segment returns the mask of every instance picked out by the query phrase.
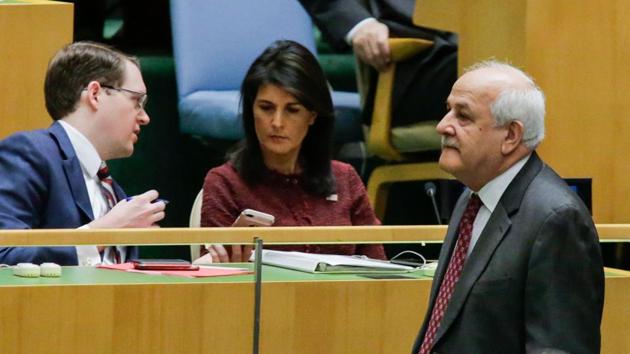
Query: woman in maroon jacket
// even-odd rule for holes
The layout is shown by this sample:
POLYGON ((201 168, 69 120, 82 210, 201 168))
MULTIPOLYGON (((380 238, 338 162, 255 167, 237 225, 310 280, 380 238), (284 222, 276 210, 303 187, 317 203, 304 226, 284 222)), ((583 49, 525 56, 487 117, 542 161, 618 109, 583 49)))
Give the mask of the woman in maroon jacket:
MULTIPOLYGON (((285 40, 275 42, 262 53, 249 68, 241 88, 242 119, 246 137, 227 163, 209 171, 204 182, 201 227, 229 227, 244 209, 253 209, 275 216, 275 226, 323 226, 376 225, 380 223, 370 205, 362 181, 351 166, 338 161, 332 161, 332 135, 334 124, 334 111, 331 96, 324 74, 315 57, 304 46, 292 41, 285 40)), ((385 255, 382 244, 365 245, 292 245, 268 247, 275 249, 317 253, 358 254, 384 259, 385 255)), ((251 248, 231 247, 229 253, 220 245, 213 245, 207 248, 214 262, 243 261, 249 258, 251 248)))

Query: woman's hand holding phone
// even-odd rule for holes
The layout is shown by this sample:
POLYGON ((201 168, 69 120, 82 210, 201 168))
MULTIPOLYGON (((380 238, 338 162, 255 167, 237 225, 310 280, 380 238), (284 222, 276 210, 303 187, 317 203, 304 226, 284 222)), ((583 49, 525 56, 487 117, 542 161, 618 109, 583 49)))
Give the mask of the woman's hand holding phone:
MULTIPOLYGON (((230 245, 226 247, 231 251, 229 253, 225 246, 218 244, 210 244, 205 246, 211 256, 213 263, 239 262, 237 263, 248 262, 253 250, 253 245, 230 245)), ((250 209, 246 209, 241 212, 232 225, 234 227, 244 227, 267 226, 273 225, 275 221, 275 217, 269 214, 250 209)))
POLYGON ((244 227, 267 226, 272 226, 275 222, 275 218, 273 215, 265 213, 251 209, 244 209, 236 219, 232 225, 234 227, 244 227))
POLYGON ((212 258, 212 263, 221 263, 234 262, 239 263, 248 262, 252 252, 253 248, 251 245, 231 245, 227 246, 230 250, 229 254, 225 246, 218 244, 210 244, 205 246, 208 252, 212 258))

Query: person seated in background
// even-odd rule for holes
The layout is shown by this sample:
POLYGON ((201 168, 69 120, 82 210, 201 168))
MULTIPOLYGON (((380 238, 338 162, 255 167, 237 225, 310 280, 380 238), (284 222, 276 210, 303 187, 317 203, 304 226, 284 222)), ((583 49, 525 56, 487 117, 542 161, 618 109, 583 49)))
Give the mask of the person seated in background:
MULTIPOLYGON (((151 190, 129 199, 109 174, 105 160, 128 157, 133 153, 141 128, 151 121, 144 109, 147 97, 146 90, 137 60, 107 46, 89 42, 76 42, 61 49, 50 61, 46 75, 44 89, 46 107, 54 122, 48 129, 15 133, 0 142, 0 229, 111 228, 152 227, 165 216, 165 203, 156 200, 159 192, 151 190)), ((0 247, 0 262, 5 264, 54 262, 63 265, 92 265, 100 263, 117 263, 137 256, 137 247, 108 246, 85 246, 71 247, 0 247)))
POLYGON ((458 43, 456 34, 414 25, 412 19, 415 4, 414 0, 299 0, 322 33, 324 39, 338 51, 343 51, 350 47, 360 63, 368 64, 361 68, 362 85, 365 85, 363 115, 366 124, 370 124, 373 109, 378 73, 387 69, 391 63, 391 55, 388 39, 393 38, 418 38, 433 41, 433 47, 415 56, 397 64, 392 95, 392 127, 410 126, 423 122, 437 122, 446 112, 444 102, 457 78, 457 53, 458 43))
MULTIPOLYGON (((370 204, 362 181, 350 165, 332 159, 332 136, 334 125, 334 111, 330 92, 324 74, 315 57, 303 46, 293 41, 281 40, 271 45, 253 62, 244 79, 241 89, 242 120, 246 137, 226 163, 209 171, 204 181, 201 227, 230 227, 243 209, 253 209, 275 216, 275 226, 339 226, 380 224, 370 204)), ((358 254, 384 260, 385 255, 382 244, 366 245, 293 245, 269 247, 275 249, 307 252, 351 255, 358 254)), ((207 249, 214 262, 246 262, 251 253, 251 247, 232 246, 229 253, 222 245, 212 245, 207 249)))

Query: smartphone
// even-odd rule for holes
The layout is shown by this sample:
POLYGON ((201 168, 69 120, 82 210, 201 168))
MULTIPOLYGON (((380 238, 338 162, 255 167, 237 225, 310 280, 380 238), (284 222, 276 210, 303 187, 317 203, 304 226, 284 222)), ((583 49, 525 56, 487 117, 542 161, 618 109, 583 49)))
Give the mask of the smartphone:
POLYGON ((240 214, 231 226, 238 227, 244 227, 265 226, 269 226, 273 225, 275 221, 275 217, 272 215, 258 211, 250 209, 244 209, 240 214))
POLYGON ((185 260, 179 259, 136 259, 131 261, 134 265, 134 268, 140 270, 197 270, 200 268, 196 265, 193 265, 189 262, 185 260))

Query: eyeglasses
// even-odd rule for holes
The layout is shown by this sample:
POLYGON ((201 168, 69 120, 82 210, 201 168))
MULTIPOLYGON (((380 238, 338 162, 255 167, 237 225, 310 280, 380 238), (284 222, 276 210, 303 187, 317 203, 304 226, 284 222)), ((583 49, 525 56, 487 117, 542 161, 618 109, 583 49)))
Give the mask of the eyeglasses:
POLYGON ((148 95, 145 93, 135 91, 127 89, 114 87, 113 86, 105 85, 101 84, 101 87, 114 90, 120 92, 126 92, 131 94, 135 96, 133 97, 136 101, 136 108, 144 110, 144 108, 146 104, 148 99, 148 95))

